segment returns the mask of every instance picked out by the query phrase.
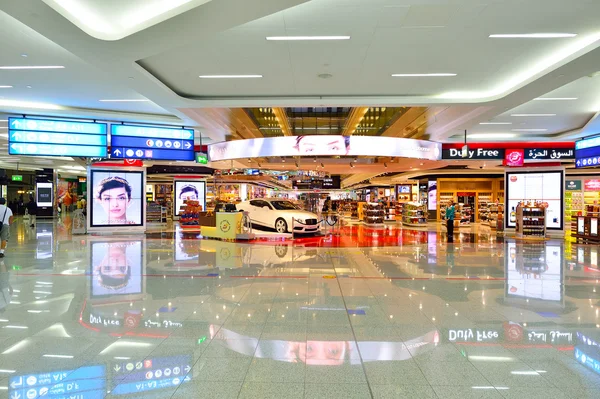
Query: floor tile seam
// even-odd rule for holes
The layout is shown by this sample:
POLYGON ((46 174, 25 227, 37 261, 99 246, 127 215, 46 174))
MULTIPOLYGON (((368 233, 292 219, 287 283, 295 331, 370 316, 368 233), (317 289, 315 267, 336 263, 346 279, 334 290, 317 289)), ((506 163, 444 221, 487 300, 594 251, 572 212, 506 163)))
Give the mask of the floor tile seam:
POLYGON ((346 313, 352 334, 357 350, 361 364, 362 369, 371 399, 375 398, 371 385, 369 381, 368 376, 363 358, 354 328, 350 315, 348 312, 348 308, 345 295, 342 288, 338 272, 333 261, 333 258, 330 257, 330 261, 332 265, 334 274, 340 291, 340 295, 342 300, 344 304, 344 308, 346 309, 346 313))

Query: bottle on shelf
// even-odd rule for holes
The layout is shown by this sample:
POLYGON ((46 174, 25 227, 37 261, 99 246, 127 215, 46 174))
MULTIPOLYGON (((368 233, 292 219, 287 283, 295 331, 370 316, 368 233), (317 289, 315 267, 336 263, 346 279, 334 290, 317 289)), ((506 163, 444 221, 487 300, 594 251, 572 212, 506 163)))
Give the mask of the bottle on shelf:
POLYGON ((510 213, 510 221, 514 223, 515 221, 516 223, 516 214, 515 209, 513 206, 510 213))

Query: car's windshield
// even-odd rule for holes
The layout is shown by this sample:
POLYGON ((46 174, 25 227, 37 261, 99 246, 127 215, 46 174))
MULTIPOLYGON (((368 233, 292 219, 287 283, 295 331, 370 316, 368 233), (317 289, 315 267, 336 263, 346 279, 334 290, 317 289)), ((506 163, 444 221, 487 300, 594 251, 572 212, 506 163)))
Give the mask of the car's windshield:
POLYGON ((295 210, 297 209, 295 205, 292 202, 288 201, 271 201, 271 205, 277 210, 295 210))

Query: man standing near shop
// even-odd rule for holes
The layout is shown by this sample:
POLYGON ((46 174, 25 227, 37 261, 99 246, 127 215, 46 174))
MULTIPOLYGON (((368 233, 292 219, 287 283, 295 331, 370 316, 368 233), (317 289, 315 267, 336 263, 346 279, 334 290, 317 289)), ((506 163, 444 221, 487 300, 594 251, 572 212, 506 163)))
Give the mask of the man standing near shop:
POLYGON ((10 225, 13 220, 13 214, 11 210, 6 205, 6 198, 0 198, 0 242, 1 240, 0 249, 0 258, 3 258, 5 255, 5 251, 10 234, 10 225))
POLYGON ((454 227, 455 209, 454 202, 452 201, 451 200, 449 205, 446 209, 446 214, 445 214, 447 226, 447 240, 448 244, 453 242, 454 227))

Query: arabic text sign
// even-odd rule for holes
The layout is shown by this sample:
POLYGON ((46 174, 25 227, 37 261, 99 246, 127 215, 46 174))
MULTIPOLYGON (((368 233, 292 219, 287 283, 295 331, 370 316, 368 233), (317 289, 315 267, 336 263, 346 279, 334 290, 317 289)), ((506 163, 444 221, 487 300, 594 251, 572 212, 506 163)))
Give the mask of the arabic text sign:
POLYGON ((525 154, 525 161, 537 161, 560 160, 564 160, 573 159, 575 155, 574 149, 537 149, 526 149, 525 154))
POLYGON ((145 126, 111 125, 111 158, 143 159, 192 161, 195 159, 194 146, 194 131, 189 129, 162 128, 145 126))
POLYGON ((73 396, 83 398, 103 398, 106 393, 106 370, 104 366, 98 365, 93 366, 83 367, 74 370, 66 370, 54 371, 43 373, 13 376, 9 380, 9 397, 18 399, 44 397, 49 398, 59 398, 73 396))
POLYGON ((307 135, 305 136, 292 136, 238 140, 212 144, 208 145, 208 153, 210 161, 217 161, 246 158, 280 156, 387 156, 435 160, 439 160, 441 155, 441 144, 430 141, 378 136, 352 136, 330 135, 307 135))
POLYGON ((105 157, 107 153, 107 125, 102 123, 80 122, 75 121, 17 118, 9 118, 9 155, 60 156, 105 157))

